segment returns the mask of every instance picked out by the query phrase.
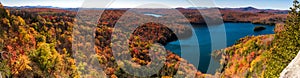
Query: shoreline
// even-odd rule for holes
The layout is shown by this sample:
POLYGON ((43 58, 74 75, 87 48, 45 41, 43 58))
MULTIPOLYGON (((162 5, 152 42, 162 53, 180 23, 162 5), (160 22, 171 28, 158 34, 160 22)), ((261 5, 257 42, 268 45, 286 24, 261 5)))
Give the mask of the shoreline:
MULTIPOLYGON (((161 42, 165 42, 161 44, 164 45, 164 46, 169 43, 175 41, 179 40, 175 34, 172 34, 168 39, 168 36, 166 41, 158 41, 161 42)), ((274 26, 277 24, 273 24, 259 23, 246 22, 240 21, 236 22, 230 21, 224 21, 224 23, 249 23, 263 25, 269 25, 274 26)), ((194 27, 203 27, 201 26, 194 26, 197 25, 207 25, 203 23, 192 23, 190 24, 194 27)), ((183 37, 183 39, 186 39, 191 37, 193 35, 190 35, 183 37)), ((219 25, 221 24, 216 24, 219 25)))

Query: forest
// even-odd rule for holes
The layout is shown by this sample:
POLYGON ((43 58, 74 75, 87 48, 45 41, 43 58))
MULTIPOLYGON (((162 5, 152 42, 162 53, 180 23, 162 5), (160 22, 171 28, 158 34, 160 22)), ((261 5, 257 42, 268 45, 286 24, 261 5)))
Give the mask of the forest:
MULTIPOLYGON (((76 77, 98 77, 97 71, 87 65, 92 60, 84 60, 85 58, 96 58, 98 61, 106 76, 111 78, 124 77, 135 77, 134 75, 128 74, 115 63, 117 62, 113 56, 112 50, 110 45, 113 39, 112 31, 119 31, 113 29, 115 23, 126 10, 105 10, 97 25, 92 24, 75 19, 76 12, 64 10, 43 8, 25 9, 14 9, 14 8, 7 10, 1 4, 1 31, 0 39, 1 43, 1 73, 3 77, 76 77), (86 46, 92 46, 93 43, 72 43, 73 38, 72 36, 72 32, 76 34, 86 34, 85 30, 89 31, 92 30, 89 26, 95 26, 95 48, 94 46, 95 53, 87 52, 73 51, 71 46, 86 48, 86 46), (83 59, 84 61, 76 61, 72 55, 79 54, 78 59, 83 59), (75 21, 83 24, 79 25, 74 24, 75 21), (76 25, 80 30, 73 30, 76 25), (90 53, 92 55, 86 55, 90 53)), ((164 44, 172 38, 176 39, 173 33, 189 33, 189 28, 179 25, 176 31, 172 31, 163 25, 155 23, 147 23, 138 28, 129 39, 129 52, 120 52, 122 53, 117 55, 120 57, 125 54, 130 54, 132 58, 127 60, 133 62, 122 62, 122 64, 134 67, 138 67, 152 63, 148 54, 149 50, 153 43, 157 43, 164 44), (147 35, 151 33, 157 35, 147 35), (131 63, 137 63, 138 65, 131 63)), ((163 68, 156 74, 150 77, 170 77, 175 75, 177 71, 180 77, 191 77, 195 75, 187 76, 189 72, 196 70, 196 68, 183 59, 171 52, 167 51, 163 68), (184 70, 179 71, 179 61, 181 61, 184 70)), ((81 39, 79 40, 87 40, 91 37, 86 38, 86 36, 76 37, 81 39)), ((154 56, 159 57, 160 53, 160 50, 156 51, 154 56)), ((134 22, 127 24, 122 24, 123 26, 127 26, 135 24, 134 22)), ((200 77, 203 73, 197 72, 196 74, 200 77)), ((146 17, 143 15, 138 15, 139 18, 146 17)), ((124 36, 127 34, 118 34, 118 36, 124 36)), ((119 47, 125 47, 121 45, 116 45, 119 47)), ((91 10, 85 13, 87 13, 95 10, 91 10)), ((104 75, 100 75, 100 77, 104 77, 104 75)))
MULTIPOLYGON (((136 12, 128 11, 128 9, 89 10, 82 15, 94 12, 104 12, 95 24, 78 19, 76 19, 76 11, 60 9, 46 8, 5 8, 1 3, 0 8, 0 52, 1 56, 0 65, 0 70, 2 77, 6 77, 45 78, 71 78, 86 77, 91 78, 95 77, 122 78, 134 78, 139 77, 125 72, 131 69, 122 69, 121 66, 129 66, 135 68, 141 68, 141 66, 146 66, 150 64, 156 64, 151 58, 155 58, 161 61, 165 61, 161 69, 155 74, 148 77, 160 77, 164 78, 181 77, 195 77, 199 78, 210 77, 278 77, 280 72, 293 58, 298 53, 300 43, 299 38, 300 34, 299 23, 299 2, 294 1, 294 5, 288 14, 278 11, 265 11, 255 10, 247 12, 238 10, 226 9, 222 9, 218 8, 222 14, 220 18, 214 15, 203 16, 199 14, 197 9, 186 9, 182 8, 170 9, 141 9, 136 12), (214 55, 223 57, 220 61, 221 67, 216 75, 201 73, 195 66, 179 56, 170 51, 163 52, 160 47, 152 48, 157 43, 164 45, 171 41, 177 40, 179 38, 188 38, 191 34, 192 27, 187 26, 186 23, 197 24, 205 24, 203 17, 208 18, 222 19, 226 22, 246 22, 264 24, 276 25, 276 34, 241 38, 234 46, 221 50, 216 51, 214 55), (160 23, 150 22, 138 27, 133 33, 124 33, 114 34, 114 32, 120 32, 120 30, 114 28, 119 19, 123 17, 124 13, 135 18, 129 18, 130 22, 120 23, 122 29, 131 30, 131 26, 139 24, 137 21, 141 21, 156 20, 171 26, 166 26, 160 23), (164 15, 162 16, 177 19, 168 21, 160 20, 155 17, 147 16, 141 13, 154 12, 164 15), (118 37, 125 37, 130 34, 128 41, 129 46, 123 46, 124 42, 118 37), (184 15, 187 20, 179 19, 180 15, 168 13, 177 10, 184 15), (98 66, 102 69, 104 74, 96 74, 100 72, 90 65, 95 63, 99 64, 98 66), (114 57, 123 57, 128 59, 120 61, 114 57), (85 31, 95 31, 95 36, 92 35, 85 31), (94 40, 93 43, 88 42, 80 43, 86 40, 94 40), (174 34, 184 34, 179 37, 174 34), (89 49, 83 51, 79 48, 89 49), (128 51, 122 51, 128 47, 128 51), (115 54, 111 51, 119 51, 115 54), (112 47, 118 47, 118 49, 113 49, 112 47), (77 40, 79 43, 72 43, 77 40), (79 36, 74 38, 74 34, 79 36), (114 46, 110 43, 116 43, 114 46), (131 57, 123 56, 130 55, 131 57)), ((209 12, 207 8, 201 12, 209 12)), ((144 74, 142 73, 134 73, 137 74, 144 74)))
POLYGON ((222 65, 218 71, 220 73, 216 74, 220 77, 239 77, 252 78, 250 77, 259 78, 275 78, 279 77, 281 72, 294 58, 298 53, 300 49, 300 43, 299 36, 300 31, 299 27, 300 27, 299 21, 300 23, 299 1, 295 0, 293 5, 290 9, 290 11, 286 21, 284 24, 280 23, 276 24, 275 30, 275 34, 256 36, 249 36, 241 39, 234 45, 230 47, 217 51, 212 54, 216 57, 221 57, 220 63, 222 65))

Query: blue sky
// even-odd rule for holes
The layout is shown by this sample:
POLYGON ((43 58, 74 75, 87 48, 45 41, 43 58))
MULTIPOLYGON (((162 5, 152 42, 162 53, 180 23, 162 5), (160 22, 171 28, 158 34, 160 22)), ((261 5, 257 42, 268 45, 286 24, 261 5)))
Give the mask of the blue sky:
MULTIPOLYGON (((199 2, 201 6, 199 7, 228 7, 233 8, 242 7, 246 7, 251 6, 262 9, 289 9, 290 6, 292 6, 292 1, 294 0, 199 0, 199 2), (212 4, 206 3, 210 1, 215 4, 214 5, 212 4)), ((83 3, 87 1, 88 0, 0 0, 0 3, 1 1, 3 5, 8 6, 35 6, 39 5, 44 6, 52 6, 59 7, 70 8, 81 7, 83 3)), ((163 4, 168 6, 169 7, 173 8, 178 7, 190 7, 194 6, 190 4, 189 0, 116 0, 113 2, 110 3, 112 4, 108 7, 111 8, 137 8, 137 6, 138 6, 149 3, 163 4)), ((101 1, 105 1, 103 0, 99 0, 97 1, 92 1, 90 2, 94 4, 92 5, 97 5, 98 2, 101 3, 101 1)), ((144 8, 148 8, 146 7, 141 7, 144 8)), ((104 7, 99 7, 102 8, 104 7)))

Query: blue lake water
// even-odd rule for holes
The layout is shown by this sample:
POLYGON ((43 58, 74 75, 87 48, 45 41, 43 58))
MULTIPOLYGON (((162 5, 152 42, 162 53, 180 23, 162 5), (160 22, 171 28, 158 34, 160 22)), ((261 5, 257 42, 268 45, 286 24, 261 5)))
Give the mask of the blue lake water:
POLYGON ((146 13, 143 15, 146 15, 156 17, 162 17, 162 15, 158 14, 150 13, 146 13))
MULTIPOLYGON (((275 26, 268 25, 264 25, 248 23, 224 23, 224 25, 216 25, 216 26, 211 28, 211 31, 217 31, 223 28, 223 29, 225 28, 221 26, 225 26, 226 35, 227 47, 230 46, 234 45, 235 42, 241 38, 242 38, 246 36, 250 36, 255 35, 253 36, 268 34, 274 34, 274 30, 273 32, 275 26), (266 28, 265 30, 259 31, 253 31, 253 30, 255 26, 265 26, 266 28)), ((206 73, 211 60, 211 52, 213 51, 211 45, 211 38, 209 30, 207 26, 200 26, 195 25, 193 26, 195 34, 197 35, 192 35, 198 37, 198 42, 200 50, 200 56, 198 68, 199 71, 206 73)), ((193 40, 189 38, 178 41, 180 40, 170 42, 166 45, 165 46, 166 49, 171 51, 179 55, 181 55, 181 46, 192 47, 194 45, 189 45, 193 40), (181 41, 181 45, 180 44, 181 41)))

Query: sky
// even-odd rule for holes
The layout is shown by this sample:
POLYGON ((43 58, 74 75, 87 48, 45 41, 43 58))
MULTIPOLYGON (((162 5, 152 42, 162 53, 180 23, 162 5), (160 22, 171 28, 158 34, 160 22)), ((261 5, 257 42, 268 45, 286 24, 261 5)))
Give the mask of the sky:
POLYGON ((212 7, 231 8, 246 7, 250 6, 261 9, 276 9, 287 10, 292 4, 293 0, 0 0, 1 3, 5 6, 39 6, 37 5, 44 6, 50 6, 66 8, 89 7, 88 8, 168 8, 185 7, 183 8, 190 7, 196 7, 195 4, 198 7, 212 7), (153 4, 160 4, 164 6, 157 5, 153 6, 153 4), (198 1, 196 2, 188 2, 190 1, 198 1), (100 5, 106 5, 107 6, 102 6, 100 7, 100 5), (85 4, 87 5, 82 5, 85 4), (105 4, 110 4, 108 5, 105 4), (147 4, 149 5, 144 5, 147 4))

